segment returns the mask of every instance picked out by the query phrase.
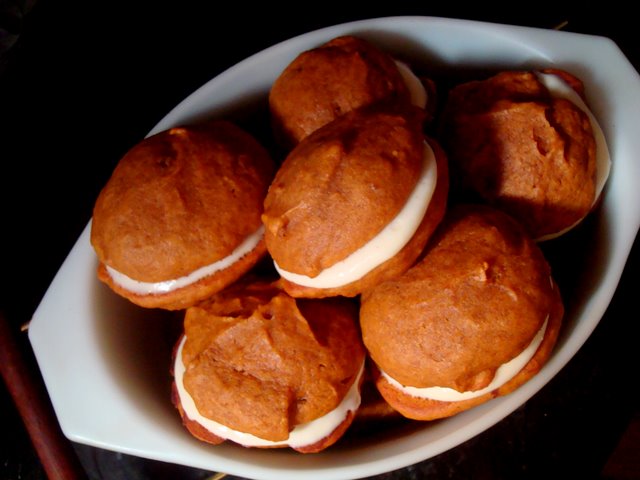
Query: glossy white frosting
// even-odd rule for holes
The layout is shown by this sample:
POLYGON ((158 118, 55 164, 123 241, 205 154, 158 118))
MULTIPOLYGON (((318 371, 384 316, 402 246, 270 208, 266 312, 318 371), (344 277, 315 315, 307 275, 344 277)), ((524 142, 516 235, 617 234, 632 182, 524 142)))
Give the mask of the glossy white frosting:
POLYGON ((201 267, 187 275, 176 279, 172 279, 160 282, 144 282, 133 279, 107 265, 106 268, 114 283, 131 292, 144 295, 166 293, 192 284, 207 276, 211 275, 232 265, 254 249, 258 244, 262 238, 264 233, 264 226, 260 226, 255 232, 245 238, 245 239, 230 255, 219 260, 211 264, 201 267))
POLYGON ((375 268, 397 254, 409 241, 413 236, 423 219, 436 187, 437 175, 437 168, 435 154, 430 146, 425 142, 423 163, 421 173, 417 183, 402 209, 389 224, 367 243, 346 258, 325 269, 316 276, 312 277, 284 270, 274 261, 275 268, 283 278, 299 285, 316 288, 331 288, 343 286, 358 280, 375 268))
POLYGON ((186 390, 183 382, 185 367, 182 358, 182 349, 186 340, 186 336, 184 336, 177 350, 174 368, 174 377, 182 408, 189 419, 198 423, 216 436, 223 438, 248 447, 288 446, 295 448, 299 448, 314 444, 332 433, 346 418, 349 411, 354 412, 359 408, 361 402, 360 387, 360 380, 364 371, 364 361, 359 372, 351 387, 340 404, 334 409, 323 416, 304 424, 298 425, 291 431, 288 440, 275 442, 263 439, 248 433, 237 431, 232 429, 201 415, 192 397, 186 390))
MULTIPOLYGON (((605 136, 597 120, 590 109, 585 103, 578 93, 560 77, 557 75, 548 73, 536 72, 538 78, 554 97, 566 99, 571 102, 579 108, 588 116, 592 129, 596 145, 596 190, 594 198, 594 205, 600 196, 608 178, 611 166, 611 160, 605 136)), ((536 239, 538 241, 550 240, 559 236, 570 230, 580 223, 581 220, 559 232, 548 234, 536 239)))
POLYGON ((421 398, 449 402, 466 400, 481 396, 494 390, 500 387, 509 381, 519 373, 535 354, 543 340, 548 321, 548 315, 545 321, 528 346, 518 355, 508 362, 500 366, 496 371, 493 379, 489 385, 479 390, 460 392, 454 389, 445 387, 431 387, 421 388, 409 386, 405 386, 401 384, 385 372, 381 370, 382 376, 396 388, 409 395, 421 398))

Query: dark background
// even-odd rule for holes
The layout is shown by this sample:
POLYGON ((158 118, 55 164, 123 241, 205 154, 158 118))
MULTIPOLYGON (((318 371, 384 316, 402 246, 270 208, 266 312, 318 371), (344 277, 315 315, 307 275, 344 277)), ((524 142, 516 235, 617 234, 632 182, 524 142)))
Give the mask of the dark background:
MULTIPOLYGON (((356 19, 396 15, 432 15, 549 28, 612 37, 636 68, 640 65, 640 49, 632 13, 612 2, 601 3, 595 8, 563 8, 552 3, 523 4, 493 12, 487 2, 479 2, 476 8, 390 0, 385 7, 345 2, 286 4, 268 1, 257 6, 238 2, 72 2, 0 0, 0 308, 8 320, 34 378, 39 379, 26 336, 18 327, 29 320, 51 280, 88 221, 95 198, 122 154, 143 137, 177 103, 217 74, 246 57, 280 41, 309 30, 356 19)), ((640 478, 636 454, 640 454, 637 378, 638 309, 635 301, 639 253, 636 245, 609 310, 589 340, 567 366, 533 398, 497 425, 454 449, 412 467, 376 477, 380 479, 441 478, 511 479, 516 478, 640 478)), ((206 479, 213 473, 126 456, 81 445, 73 445, 90 479, 206 479)), ((41 479, 46 477, 5 385, 0 382, 0 479, 41 479)))

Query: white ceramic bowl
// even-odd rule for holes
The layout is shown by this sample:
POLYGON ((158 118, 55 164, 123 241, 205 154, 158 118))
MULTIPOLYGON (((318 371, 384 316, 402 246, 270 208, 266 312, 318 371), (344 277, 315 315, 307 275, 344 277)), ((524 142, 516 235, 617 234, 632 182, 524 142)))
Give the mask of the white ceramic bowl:
POLYGON ((567 321, 552 358, 539 374, 514 393, 448 419, 436 422, 417 424, 414 429, 389 431, 357 442, 344 441, 319 454, 302 455, 286 450, 251 450, 228 444, 213 447, 195 440, 183 428, 169 398, 169 351, 181 320, 138 308, 115 295, 96 280, 96 259, 89 242, 89 224, 63 264, 34 315, 28 334, 61 427, 71 440, 129 454, 252 478, 325 480, 359 478, 397 469, 427 459, 459 444, 496 423, 530 398, 569 361, 595 328, 612 298, 640 223, 640 164, 637 160, 640 144, 637 116, 640 111, 640 81, 637 73, 612 41, 605 38, 562 32, 438 18, 400 17, 359 21, 314 31, 273 46, 237 64, 209 82, 176 106, 150 133, 211 115, 224 117, 265 97, 273 80, 298 53, 344 33, 364 36, 391 52, 427 69, 562 67, 583 78, 589 102, 606 135, 613 163, 603 202, 586 223, 550 247, 550 255, 561 258, 557 251, 577 252, 572 266, 582 265, 576 270, 558 272, 560 285, 566 284, 567 321), (564 248, 587 238, 583 248, 564 248))

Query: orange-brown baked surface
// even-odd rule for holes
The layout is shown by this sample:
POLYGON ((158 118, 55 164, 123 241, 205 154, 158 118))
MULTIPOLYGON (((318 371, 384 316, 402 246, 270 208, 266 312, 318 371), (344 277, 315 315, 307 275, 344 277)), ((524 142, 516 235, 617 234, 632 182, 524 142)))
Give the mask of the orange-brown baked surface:
POLYGON ((289 64, 272 85, 269 96, 269 103, 275 133, 285 145, 293 146, 312 132, 343 114, 360 107, 384 100, 394 100, 409 101, 409 93, 405 83, 392 57, 364 39, 352 36, 342 36, 334 39, 321 46, 302 53, 289 64))

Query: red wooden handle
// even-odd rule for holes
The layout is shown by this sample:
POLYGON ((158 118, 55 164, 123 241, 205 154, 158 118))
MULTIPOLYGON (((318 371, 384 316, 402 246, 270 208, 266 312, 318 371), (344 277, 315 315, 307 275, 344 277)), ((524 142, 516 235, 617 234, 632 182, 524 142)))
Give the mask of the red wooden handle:
POLYGON ((71 444, 61 431, 48 397, 39 376, 29 371, 23 355, 14 337, 8 322, 0 311, 0 370, 5 383, 22 418, 40 460, 50 480, 85 480, 87 476, 82 467, 71 444))

